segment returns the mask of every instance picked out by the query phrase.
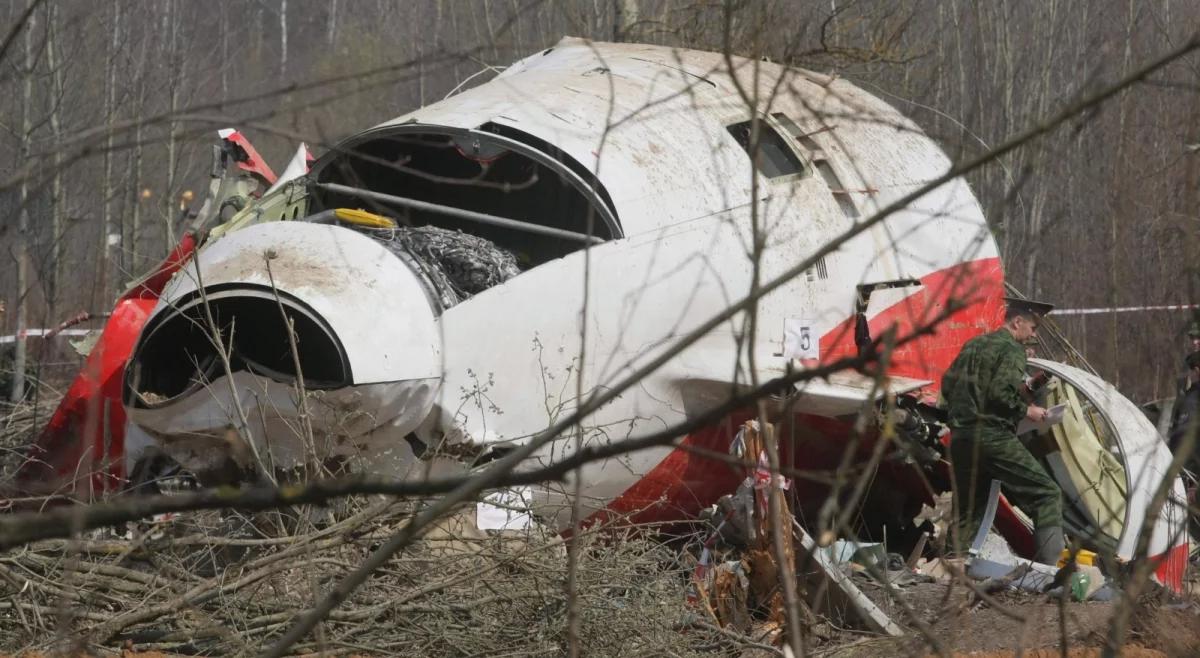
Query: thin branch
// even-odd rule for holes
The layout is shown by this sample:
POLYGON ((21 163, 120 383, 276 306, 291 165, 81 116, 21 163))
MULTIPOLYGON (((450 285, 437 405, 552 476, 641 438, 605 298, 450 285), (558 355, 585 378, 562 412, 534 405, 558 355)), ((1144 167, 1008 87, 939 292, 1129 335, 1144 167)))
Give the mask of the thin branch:
POLYGON ((9 50, 22 30, 26 28, 33 13, 42 2, 44 0, 32 0, 14 23, 1 44, 0 42, 0 62, 3 62, 9 50))

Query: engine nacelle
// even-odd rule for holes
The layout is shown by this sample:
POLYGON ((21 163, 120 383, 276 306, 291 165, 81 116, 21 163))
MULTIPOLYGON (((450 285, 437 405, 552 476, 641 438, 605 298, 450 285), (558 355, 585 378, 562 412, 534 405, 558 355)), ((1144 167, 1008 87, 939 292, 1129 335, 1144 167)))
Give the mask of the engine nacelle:
POLYGON ((125 374, 124 403, 133 422, 155 438, 160 447, 181 463, 221 465, 230 454, 241 467, 255 455, 264 469, 292 468, 308 458, 349 457, 367 449, 375 460, 395 446, 403 460, 412 455, 402 438, 428 416, 438 390, 441 368, 441 349, 437 315, 440 309, 416 268, 382 242, 355 230, 337 226, 290 221, 251 226, 210 243, 169 283, 140 336, 125 374), (298 379, 308 394, 300 405, 298 379), (247 434, 255 445, 238 441, 247 434))

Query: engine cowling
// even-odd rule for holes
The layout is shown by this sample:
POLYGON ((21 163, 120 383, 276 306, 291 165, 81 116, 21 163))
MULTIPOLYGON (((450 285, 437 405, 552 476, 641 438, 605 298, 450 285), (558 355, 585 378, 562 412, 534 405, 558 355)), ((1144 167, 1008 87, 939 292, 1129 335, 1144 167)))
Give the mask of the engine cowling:
MULTIPOLYGON (((422 277, 409 262, 366 234, 339 226, 289 221, 259 224, 231 233, 206 246, 168 285, 139 338, 125 374, 124 401, 131 420, 148 434, 144 443, 156 446, 194 472, 224 468, 231 457, 240 467, 256 458, 264 468, 293 468, 303 460, 370 453, 372 461, 394 455, 408 460, 412 453, 402 438, 428 416, 438 391, 442 361, 437 307, 422 277), (301 405, 298 381, 306 393, 301 405)), ((131 446, 129 461, 138 459, 138 446, 131 446)))

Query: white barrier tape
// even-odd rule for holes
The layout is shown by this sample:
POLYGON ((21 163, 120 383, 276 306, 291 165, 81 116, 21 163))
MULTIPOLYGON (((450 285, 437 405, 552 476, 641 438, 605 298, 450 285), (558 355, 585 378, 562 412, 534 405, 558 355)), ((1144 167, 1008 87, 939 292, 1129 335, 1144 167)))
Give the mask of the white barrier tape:
POLYGON ((1168 305, 1146 306, 1122 307, 1093 308, 1075 309, 1056 309, 1050 312, 1050 316, 1078 315, 1085 315, 1115 313, 1150 311, 1170 311, 1191 310, 1200 308, 1200 305, 1168 305))
MULTIPOLYGON (((54 331, 53 329, 43 328, 31 328, 23 331, 18 334, 10 335, 0 336, 0 344, 14 343, 20 338, 37 337, 44 336, 54 331)), ((57 332, 55 335, 75 336, 82 336, 86 335, 92 331, 87 329, 65 329, 57 332)))

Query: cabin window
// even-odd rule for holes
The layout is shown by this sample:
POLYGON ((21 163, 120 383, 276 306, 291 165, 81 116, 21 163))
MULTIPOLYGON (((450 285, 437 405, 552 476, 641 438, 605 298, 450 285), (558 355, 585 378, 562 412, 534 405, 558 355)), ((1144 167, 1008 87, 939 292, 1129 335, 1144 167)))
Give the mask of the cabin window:
POLYGON ((803 164, 800 159, 768 122, 759 120, 759 134, 757 154, 752 153, 751 134, 752 126, 750 120, 730 125, 726 128, 740 146, 755 160, 756 169, 768 179, 774 179, 803 172, 803 164))
POLYGON ((821 147, 793 121, 786 115, 782 113, 775 113, 770 115, 795 139, 808 151, 808 155, 818 173, 820 174, 844 215, 852 220, 859 218, 860 214, 844 186, 821 147))
POLYGON ((773 113, 771 116, 777 121, 782 128, 802 145, 806 149, 812 154, 817 154, 821 152, 820 148, 809 134, 805 133, 790 117, 783 113, 773 113))
POLYGON ((821 160, 816 163, 817 168, 842 211, 849 219, 856 219, 860 216, 858 211, 849 196, 849 191, 845 189, 835 171, 827 160, 821 160))

